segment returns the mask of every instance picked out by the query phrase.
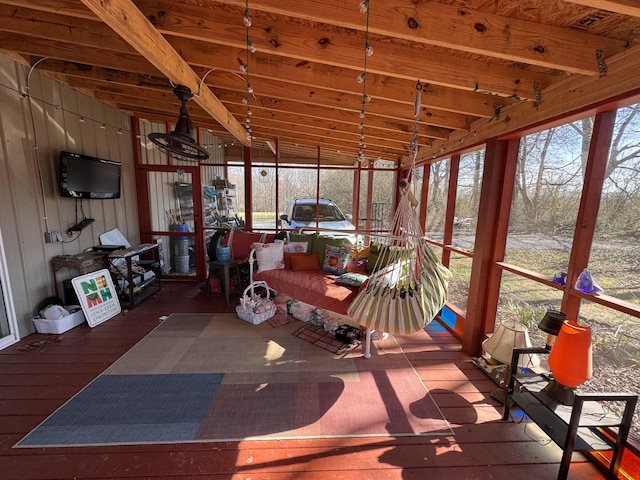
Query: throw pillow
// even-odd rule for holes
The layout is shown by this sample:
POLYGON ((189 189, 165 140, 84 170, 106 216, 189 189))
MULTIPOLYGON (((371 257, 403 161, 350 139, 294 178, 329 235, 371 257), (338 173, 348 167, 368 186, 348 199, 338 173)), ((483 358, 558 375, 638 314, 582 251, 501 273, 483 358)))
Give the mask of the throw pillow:
POLYGON ((332 273, 336 275, 340 275, 346 272, 346 266, 349 256, 349 249, 332 245, 326 245, 325 249, 323 265, 323 270, 329 273, 332 273))
POLYGON ((353 260, 349 257, 350 258, 346 265, 346 271, 349 272, 367 274, 367 260, 353 260))
POLYGON ((338 238, 323 236, 319 236, 315 238, 312 251, 318 254, 319 260, 321 264, 324 264, 324 259, 326 247, 327 245, 339 247, 343 247, 345 240, 342 238, 338 238))
POLYGON ((284 255, 285 269, 287 269, 291 270, 292 269, 291 262, 291 258, 293 257, 306 256, 315 255, 317 259, 317 255, 312 252, 307 253, 305 252, 286 252, 285 250, 284 255))
POLYGON ((245 232, 241 230, 234 229, 230 235, 230 239, 231 253, 233 258, 239 261, 242 261, 248 258, 252 248, 253 244, 260 241, 262 237, 262 233, 258 232, 245 232))
POLYGON ((284 269, 285 266, 284 261, 283 243, 269 243, 271 244, 258 243, 254 244, 256 258, 258 265, 258 272, 261 272, 276 269, 284 269))
POLYGON ((313 244, 316 237, 317 239, 317 234, 315 233, 306 234, 302 233, 296 233, 290 232, 288 236, 288 240, 292 242, 307 242, 308 244, 306 252, 313 251, 313 244))
POLYGON ((284 241, 284 252, 288 252, 303 253, 307 252, 308 242, 304 241, 305 242, 299 241, 295 242, 291 241, 284 241))
POLYGON ((359 273, 354 273, 348 272, 339 276, 335 281, 336 284, 352 287, 359 287, 367 281, 369 277, 365 274, 359 273))
POLYGON ((321 268, 318 257, 315 253, 311 252, 303 254, 293 255, 290 258, 292 271, 308 271, 321 270, 321 268))
POLYGON ((354 246, 352 247, 351 248, 350 255, 350 259, 353 260, 366 260, 369 255, 370 249, 370 247, 354 246))

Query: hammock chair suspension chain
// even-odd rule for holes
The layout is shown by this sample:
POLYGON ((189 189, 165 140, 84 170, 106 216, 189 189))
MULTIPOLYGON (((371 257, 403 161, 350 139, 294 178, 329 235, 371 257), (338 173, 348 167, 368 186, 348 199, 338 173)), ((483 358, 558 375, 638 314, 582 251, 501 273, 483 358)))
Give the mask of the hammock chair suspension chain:
POLYGON ((418 148, 418 133, 420 112, 421 102, 421 96, 423 87, 419 79, 416 84, 416 94, 414 110, 414 127, 413 134, 411 142, 412 160, 412 170, 414 166, 418 148))

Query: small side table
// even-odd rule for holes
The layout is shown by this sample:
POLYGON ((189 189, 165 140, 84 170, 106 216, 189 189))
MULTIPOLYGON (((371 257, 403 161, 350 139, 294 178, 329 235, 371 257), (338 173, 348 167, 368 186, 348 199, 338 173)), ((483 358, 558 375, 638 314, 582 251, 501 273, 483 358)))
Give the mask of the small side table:
POLYGON ((93 270, 103 268, 107 265, 105 260, 108 254, 104 252, 84 252, 73 255, 61 255, 53 257, 51 262, 54 284, 55 296, 59 295, 58 281, 57 272, 63 268, 77 269, 82 275, 89 273, 90 269, 93 270))
POLYGON ((209 262, 209 276, 211 277, 212 273, 218 271, 222 273, 222 287, 225 297, 226 305, 229 306, 230 286, 230 272, 232 268, 235 268, 236 274, 239 281, 240 275, 238 265, 236 261, 231 258, 228 262, 212 261, 209 262))

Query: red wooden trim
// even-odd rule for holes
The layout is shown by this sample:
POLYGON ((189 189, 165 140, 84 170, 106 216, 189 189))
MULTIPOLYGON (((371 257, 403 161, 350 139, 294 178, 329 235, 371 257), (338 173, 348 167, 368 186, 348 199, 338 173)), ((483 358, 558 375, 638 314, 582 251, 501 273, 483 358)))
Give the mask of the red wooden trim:
POLYGON ((513 156, 517 154, 518 140, 502 141, 492 138, 487 142, 478 215, 476 237, 469 289, 469 296, 467 306, 467 314, 463 338, 463 348, 466 353, 477 357, 481 351, 481 345, 486 333, 493 330, 498 299, 500 270, 495 268, 493 264, 496 260, 496 252, 504 251, 505 234, 499 238, 497 232, 501 230, 497 219, 505 220, 499 213, 506 202, 506 193, 508 193, 508 184, 505 173, 513 156))
POLYGON ((361 162, 357 162, 357 167, 354 172, 353 177, 353 185, 352 189, 353 193, 351 215, 352 213, 352 222, 356 227, 356 231, 359 232, 360 230, 359 207, 360 209, 360 189, 362 169, 361 168, 361 162))
POLYGON ((493 332, 498 308, 501 279, 501 271, 496 267, 495 262, 504 260, 509 223, 519 152, 520 139, 515 139, 502 142, 504 149, 503 153, 504 157, 501 164, 502 170, 500 174, 502 178, 497 199, 499 203, 496 209, 493 227, 494 231, 493 250, 491 257, 490 273, 486 292, 487 296, 485 306, 483 322, 484 334, 493 332))
MULTIPOLYGON (((449 168, 449 181, 447 195, 447 203, 445 215, 445 220, 443 236, 443 244, 452 244, 453 234, 453 223, 454 223, 457 194, 460 160, 460 155, 454 155, 450 157, 449 168)), ((443 250, 442 255, 442 261, 445 266, 450 267, 450 250, 443 250)))
POLYGON ((276 220, 275 218, 276 225, 275 229, 276 233, 280 230, 279 225, 280 227, 279 216, 279 212, 284 210, 280 208, 279 185, 279 165, 280 157, 279 140, 280 139, 276 138, 275 143, 275 151, 274 155, 275 167, 275 203, 276 213, 275 211, 276 220))
POLYGON ((195 256, 196 272, 196 279, 202 281, 206 279, 208 275, 208 268, 206 255, 204 219, 203 216, 204 209, 203 200, 203 186, 201 171, 203 167, 199 166, 191 169, 185 169, 185 171, 191 171, 192 177, 192 195, 194 203, 195 256))
POLYGON ((640 305, 627 302, 618 298, 602 294, 595 295, 582 292, 573 288, 569 288, 569 293, 573 299, 573 297, 584 299, 613 309, 617 311, 639 318, 640 318, 640 305))
MULTIPOLYGON (((366 206, 367 204, 366 213, 366 227, 365 227, 367 231, 371 231, 371 226, 372 204, 372 194, 374 182, 374 169, 368 170, 367 187, 367 193, 366 206)), ((369 241, 367 238, 367 245, 369 241)))
POLYGON ((244 145, 243 150, 244 170, 245 192, 245 230, 251 230, 253 226, 252 223, 252 171, 251 148, 244 145))
MULTIPOLYGON (((573 286, 578 276, 588 264, 601 197, 602 187, 604 182, 617 110, 596 114, 590 143, 588 157, 585 169, 584 182, 580 204, 576 221, 576 225, 567 273, 566 283, 573 286)), ((571 294, 570 290, 566 288, 562 303, 562 311, 567 314, 569 319, 576 319, 579 313, 580 303, 580 297, 571 294)))
POLYGON ((496 262, 496 266, 502 270, 507 271, 534 281, 545 284, 547 286, 554 288, 563 290, 564 287, 555 282, 550 278, 539 273, 519 266, 504 262, 496 262))
POLYGON ((428 198, 430 178, 430 171, 431 173, 430 165, 423 165, 423 174, 421 194, 419 212, 419 221, 424 233, 426 230, 426 222, 427 214, 428 198))
POLYGON ((141 243, 151 243, 152 237, 149 233, 151 229, 150 199, 147 174, 143 168, 142 159, 142 152, 140 138, 141 137, 139 120, 136 116, 130 116, 131 130, 131 138, 133 150, 136 192, 136 196, 138 209, 138 223, 141 243))

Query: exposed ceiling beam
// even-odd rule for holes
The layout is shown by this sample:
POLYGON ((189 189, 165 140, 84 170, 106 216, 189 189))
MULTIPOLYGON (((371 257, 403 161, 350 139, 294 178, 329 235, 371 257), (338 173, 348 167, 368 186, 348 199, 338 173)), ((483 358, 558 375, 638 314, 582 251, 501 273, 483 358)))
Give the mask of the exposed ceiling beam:
MULTIPOLYGON (((51 13, 47 9, 35 10, 28 8, 16 9, 0 3, 0 29, 4 32, 10 32, 30 38, 23 40, 18 37, 5 39, 15 48, 21 48, 35 55, 40 51, 51 52, 50 42, 63 42, 88 47, 81 50, 61 43, 56 43, 54 50, 57 58, 118 70, 158 74, 141 56, 139 65, 134 65, 135 51, 125 41, 114 35, 112 30, 104 24, 81 17, 72 18, 51 13)), ((257 52, 252 57, 251 78, 275 81, 287 90, 286 84, 304 85, 310 95, 318 87, 340 92, 362 95, 361 86, 354 81, 357 70, 309 62, 257 52)), ((493 115, 493 104, 503 106, 515 100, 424 83, 422 93, 423 105, 433 109, 446 110, 465 115, 488 118, 493 115)), ((245 48, 218 45, 213 51, 208 43, 191 41, 198 48, 191 48, 187 39, 171 37, 167 39, 199 76, 204 77, 213 65, 218 70, 238 73, 240 63, 244 61, 245 48)), ((416 81, 368 72, 367 91, 372 98, 404 103, 412 108, 414 104, 416 81)), ((41 7, 42 0, 36 0, 32 6, 41 7)))
POLYGON ((608 65, 608 74, 602 77, 592 77, 574 76, 554 84, 542 93, 542 102, 537 106, 527 103, 506 107, 499 118, 491 122, 480 120, 471 125, 469 132, 455 131, 448 140, 434 142, 432 146, 420 149, 418 159, 425 160, 439 157, 468 146, 478 145, 490 138, 516 132, 559 118, 565 120, 574 112, 582 112, 588 105, 595 109, 602 103, 624 95, 626 99, 635 96, 640 102, 640 87, 637 80, 637 74, 640 64, 640 44, 616 56, 608 65))
POLYGON ((151 24, 131 0, 81 0, 90 9, 138 52, 175 84, 184 85, 196 94, 195 101, 236 138, 248 147, 251 143, 243 126, 228 112, 224 106, 206 86, 201 84, 201 80, 191 68, 178 53, 151 24))
MULTIPOLYGON (((418 79, 424 82, 470 91, 479 91, 497 95, 531 100, 535 99, 534 83, 544 88, 553 82, 553 75, 537 71, 509 66, 495 62, 477 61, 473 58, 457 57, 453 63, 450 55, 421 44, 414 44, 412 48, 407 48, 401 40, 370 36, 368 42, 376 52, 367 61, 367 71, 414 81, 418 79)), ((300 21, 291 21, 265 14, 260 15, 252 14, 252 29, 256 33, 251 40, 258 51, 285 57, 348 68, 354 71, 352 83, 362 69, 364 54, 364 33, 359 35, 315 23, 306 24, 300 21)), ((194 40, 219 44, 246 49, 246 30, 241 20, 244 10, 211 3, 205 8, 163 2, 160 9, 156 6, 149 10, 143 10, 159 31, 166 35, 181 37, 193 45, 194 40)), ((142 9, 150 0, 142 0, 138 3, 142 9)))
POLYGON ((636 0, 564 0, 564 1, 590 7, 597 9, 600 9, 636 17, 640 17, 640 3, 636 0))
MULTIPOLYGON (((435 2, 406 2, 403 6, 391 2, 371 2, 369 10, 369 32, 381 35, 513 61, 587 75, 598 74, 594 53, 599 48, 607 58, 626 49, 625 42, 528 21, 520 20, 435 2)), ((341 0, 326 0, 315 3, 313 10, 296 0, 252 0, 249 8, 276 14, 299 17, 311 21, 339 25, 346 28, 364 31, 366 27, 365 16, 359 13, 356 2, 352 3, 341 0)), ((630 6, 632 1, 640 8, 634 0, 621 1, 577 0, 577 3, 617 4, 626 3, 630 6)), ((228 0, 224 2, 244 7, 245 0, 228 0)))

